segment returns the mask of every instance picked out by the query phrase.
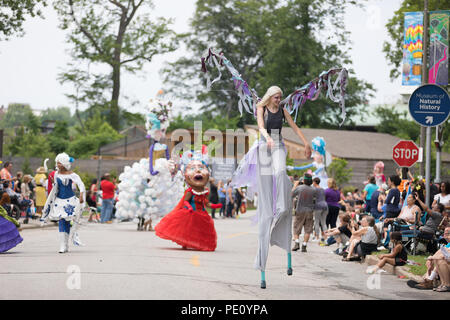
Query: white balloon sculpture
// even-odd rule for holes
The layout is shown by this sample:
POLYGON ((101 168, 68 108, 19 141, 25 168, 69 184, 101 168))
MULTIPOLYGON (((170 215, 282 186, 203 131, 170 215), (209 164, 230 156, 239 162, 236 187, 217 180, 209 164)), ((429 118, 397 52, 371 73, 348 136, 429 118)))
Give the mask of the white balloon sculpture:
POLYGON ((155 168, 159 173, 153 177, 149 171, 149 159, 142 159, 131 166, 126 166, 124 171, 119 177, 119 192, 116 215, 120 220, 139 218, 149 219, 153 216, 162 217, 171 211, 176 205, 184 192, 184 178, 179 170, 173 178, 171 172, 174 166, 172 161, 162 158, 155 161, 155 168))
MULTIPOLYGON (((171 211, 177 204, 179 200, 184 194, 184 178, 179 170, 175 174, 176 166, 174 161, 163 158, 155 159, 154 166, 150 166, 150 162, 153 157, 153 151, 165 150, 167 146, 156 142, 165 137, 165 131, 169 124, 171 102, 167 103, 157 99, 155 100, 150 100, 149 110, 146 125, 149 135, 155 142, 150 150, 151 154, 150 160, 147 158, 142 159, 131 166, 126 166, 123 173, 119 177, 119 192, 116 216, 121 220, 137 218, 141 223, 145 220, 149 221, 151 226, 151 217, 162 217, 171 211)), ((137 228, 140 230, 140 223, 137 228)))

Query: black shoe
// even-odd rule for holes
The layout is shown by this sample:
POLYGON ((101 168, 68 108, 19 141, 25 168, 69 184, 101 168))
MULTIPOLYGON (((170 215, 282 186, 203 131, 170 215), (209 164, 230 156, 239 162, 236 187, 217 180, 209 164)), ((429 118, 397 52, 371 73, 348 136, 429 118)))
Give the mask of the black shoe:
POLYGON ((25 220, 24 218, 23 224, 28 224, 29 219, 27 217, 25 220))
POLYGON ((301 252, 307 252, 307 246, 306 245, 302 245, 301 252))
POLYGON ((289 275, 289 276, 293 274, 293 272, 292 268, 288 268, 287 271, 287 275, 289 275))
POLYGON ((292 251, 296 251, 300 249, 299 244, 297 241, 292 249, 292 251))
POLYGON ((262 280, 264 281, 261 281, 261 289, 265 289, 266 287, 266 281, 262 280))

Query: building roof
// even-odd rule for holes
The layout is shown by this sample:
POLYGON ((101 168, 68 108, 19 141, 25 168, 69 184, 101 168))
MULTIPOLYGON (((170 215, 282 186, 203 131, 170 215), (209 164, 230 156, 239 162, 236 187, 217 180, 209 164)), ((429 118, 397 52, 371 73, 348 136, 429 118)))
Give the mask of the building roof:
MULTIPOLYGON (((387 160, 392 160, 393 147, 398 142, 404 139, 385 133, 378 133, 362 131, 337 130, 321 129, 301 128, 301 130, 307 140, 309 141, 318 136, 322 137, 326 143, 326 149, 332 156, 347 159, 387 160)), ((282 132, 283 138, 303 146, 303 143, 290 127, 283 127, 282 132)), ((442 153, 442 161, 450 161, 450 154, 446 153, 442 153)), ((257 125, 247 125, 246 128, 258 129, 257 125)))

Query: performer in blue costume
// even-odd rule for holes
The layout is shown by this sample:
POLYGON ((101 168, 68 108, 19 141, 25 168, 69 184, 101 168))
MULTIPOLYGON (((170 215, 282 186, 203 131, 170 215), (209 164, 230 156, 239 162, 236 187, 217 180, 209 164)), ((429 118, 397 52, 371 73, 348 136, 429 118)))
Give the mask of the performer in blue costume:
POLYGON ((70 170, 73 159, 65 153, 57 154, 55 161, 58 170, 55 174, 53 187, 48 197, 44 208, 42 221, 45 222, 50 219, 51 221, 59 220, 59 232, 60 246, 59 253, 63 253, 68 252, 69 238, 72 238, 74 245, 80 245, 81 243, 78 238, 77 229, 82 212, 82 209, 85 203, 85 187, 80 177, 75 173, 70 170), (76 185, 80 193, 79 199, 73 190, 76 185), (71 228, 72 220, 75 225, 71 228))
POLYGON ((317 168, 312 174, 313 178, 319 177, 320 181, 320 187, 324 189, 328 188, 327 181, 328 183, 328 178, 327 174, 326 169, 332 162, 332 158, 330 154, 325 150, 326 143, 322 137, 315 137, 312 141, 311 145, 313 150, 313 157, 314 161, 310 164, 302 166, 287 166, 287 170, 302 170, 312 168, 317 168))

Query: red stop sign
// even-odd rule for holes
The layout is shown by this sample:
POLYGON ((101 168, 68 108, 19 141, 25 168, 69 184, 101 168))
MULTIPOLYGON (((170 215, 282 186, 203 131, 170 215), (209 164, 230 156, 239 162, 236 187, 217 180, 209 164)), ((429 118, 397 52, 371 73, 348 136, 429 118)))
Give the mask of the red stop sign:
POLYGON ((393 160, 401 167, 410 167, 416 163, 419 159, 419 149, 416 144, 412 141, 399 141, 393 148, 393 160))

